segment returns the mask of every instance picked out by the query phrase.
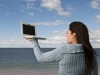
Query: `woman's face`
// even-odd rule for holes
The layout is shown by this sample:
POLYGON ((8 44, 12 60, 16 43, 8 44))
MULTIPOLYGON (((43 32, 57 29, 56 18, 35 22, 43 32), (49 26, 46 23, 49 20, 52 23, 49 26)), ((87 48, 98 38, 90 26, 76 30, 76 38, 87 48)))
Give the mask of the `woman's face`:
POLYGON ((68 30, 66 34, 67 42, 69 44, 71 44, 73 41, 73 33, 70 32, 72 31, 68 30))

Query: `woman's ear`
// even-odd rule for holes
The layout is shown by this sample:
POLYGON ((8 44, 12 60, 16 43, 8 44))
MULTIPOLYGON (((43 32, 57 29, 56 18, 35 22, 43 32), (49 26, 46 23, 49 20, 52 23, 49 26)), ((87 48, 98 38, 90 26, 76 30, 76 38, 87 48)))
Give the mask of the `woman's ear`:
POLYGON ((73 37, 75 38, 76 37, 76 33, 73 33, 73 37))

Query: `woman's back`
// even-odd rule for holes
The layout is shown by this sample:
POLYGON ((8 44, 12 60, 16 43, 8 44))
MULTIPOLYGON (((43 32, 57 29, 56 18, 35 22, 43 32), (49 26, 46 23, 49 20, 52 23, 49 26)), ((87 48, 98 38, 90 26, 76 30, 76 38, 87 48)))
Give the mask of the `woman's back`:
POLYGON ((85 69, 85 64, 84 53, 81 45, 77 44, 79 45, 76 44, 76 45, 71 44, 73 45, 70 44, 69 45, 68 44, 66 48, 65 46, 65 49, 63 53, 61 61, 59 63, 59 75, 84 75, 85 69))
MULTIPOLYGON (((60 62, 59 63, 59 75, 85 75, 85 59, 84 52, 82 48, 82 45, 80 44, 67 44, 67 47, 64 47, 64 51, 62 53, 62 58, 60 62)), ((94 66, 93 70, 92 75, 98 75, 98 70, 96 57, 93 65, 94 66)))

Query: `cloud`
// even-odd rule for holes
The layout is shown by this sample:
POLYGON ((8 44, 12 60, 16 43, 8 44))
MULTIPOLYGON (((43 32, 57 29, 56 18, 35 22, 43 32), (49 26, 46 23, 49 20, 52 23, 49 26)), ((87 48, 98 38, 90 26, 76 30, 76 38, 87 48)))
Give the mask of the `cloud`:
POLYGON ((97 15, 96 18, 99 19, 100 19, 100 15, 97 15))
MULTIPOLYGON (((40 46, 45 47, 54 47, 62 44, 66 42, 65 39, 66 39, 65 36, 64 31, 55 31, 51 33, 53 34, 51 37, 47 37, 47 40, 39 40, 39 42, 40 46)), ((0 47, 32 47, 32 43, 28 41, 23 39, 18 39, 20 40, 16 39, 8 39, 4 40, 0 40, 0 47)))
POLYGON ((100 9, 100 0, 93 0, 90 4, 91 8, 96 9, 100 9))
POLYGON ((100 2, 100 0, 95 0, 99 2, 100 2))
POLYGON ((60 31, 53 31, 52 33, 55 35, 61 36, 65 36, 66 32, 67 31, 62 30, 60 31))
POLYGON ((67 7, 67 10, 72 11, 74 11, 75 10, 71 4, 70 3, 67 7))
MULTIPOLYGON (((54 45, 58 45, 65 44, 67 39, 66 38, 66 31, 54 31, 53 34, 53 36, 48 38, 47 40, 40 42, 41 43, 47 45, 45 44, 54 45)), ((90 41, 93 46, 93 47, 98 48, 96 47, 100 48, 100 28, 99 28, 94 31, 89 31, 90 39, 90 41), (98 36, 98 37, 97 38, 97 36, 98 36)))
POLYGON ((41 41, 39 42, 42 44, 48 45, 46 44, 53 45, 59 45, 65 43, 65 37, 63 36, 57 36, 59 35, 47 38, 47 40, 41 41))
POLYGON ((24 13, 26 11, 24 9, 20 9, 20 11, 24 13))
POLYGON ((30 16, 34 16, 34 14, 35 13, 32 12, 28 13, 30 16))
MULTIPOLYGON (((70 15, 72 11, 70 10, 66 10, 65 12, 64 8, 62 8, 61 4, 61 0, 42 0, 41 7, 46 8, 51 11, 55 11, 61 16, 69 16, 70 15)), ((70 8, 71 8, 71 7, 70 6, 70 8)))
POLYGON ((0 42, 0 47, 30 47, 31 46, 30 42, 24 40, 23 42, 23 40, 13 39, 7 39, 3 40, 0 40, 1 44, 0 42))
MULTIPOLYGON (((48 38, 47 40, 41 41, 39 42, 42 44, 48 45, 46 44, 51 45, 58 45, 58 46, 62 44, 65 44, 67 40, 66 35, 66 31, 54 31, 53 34, 53 36, 48 38)), ((94 31, 89 31, 90 39, 90 41, 94 48, 99 48, 100 46, 100 33, 99 35, 100 31, 100 28, 99 28, 94 31), (98 36, 98 37, 97 38, 97 36, 98 36)))
MULTIPOLYGON (((66 7, 66 11, 61 5, 61 0, 42 0, 40 6, 43 8, 45 8, 51 11, 53 11, 57 12, 58 15, 63 16, 67 16, 68 18, 69 14, 70 16, 73 10, 74 10, 72 6, 73 5, 69 5, 66 7)), ((34 8, 37 6, 35 4, 36 0, 24 0, 25 4, 25 6, 21 6, 21 7, 25 7, 27 10, 31 10, 31 11, 35 9, 37 10, 38 8, 34 8)), ((22 9, 19 11, 24 12, 22 9)), ((31 14, 32 16, 34 15, 32 14, 31 14)), ((40 10, 41 9, 39 9, 39 10, 40 10)), ((30 11, 30 13, 31 13, 31 12, 30 11)))
MULTIPOLYGON (((53 31, 51 35, 52 36, 45 37, 48 39, 46 40, 39 40, 39 43, 41 47, 57 47, 61 45, 66 44, 66 39, 67 41, 66 36, 66 31, 62 30, 64 31, 61 30, 59 31, 53 31)), ((23 39, 18 39, 20 40, 16 39, 7 39, 5 40, 0 40, 0 47, 25 47, 30 48, 28 47, 32 48, 32 43, 28 41, 23 39)), ((99 35, 100 31, 100 28, 97 29, 93 31, 89 31, 90 39, 90 41, 93 46, 93 47, 97 48, 98 47, 99 49, 100 45, 100 33, 99 35)))
POLYGON ((25 13, 29 16, 34 16, 34 12, 33 11, 35 8, 35 1, 37 0, 23 0, 24 4, 20 6, 21 8, 19 10, 20 12, 25 13))
POLYGON ((53 33, 53 35, 52 36, 47 38, 47 40, 41 41, 39 42, 42 44, 48 45, 46 44, 50 45, 54 45, 52 46, 64 44, 66 41, 65 31, 55 31, 51 33, 53 33))
POLYGON ((42 22, 35 23, 36 25, 40 25, 51 26, 56 26, 69 24, 69 22, 65 22, 64 20, 58 20, 54 21, 42 22))
POLYGON ((96 15, 95 20, 95 21, 100 23, 100 15, 96 15))
POLYGON ((5 14, 6 16, 15 15, 18 13, 14 12, 6 12, 5 14))
POLYGON ((24 0, 26 3, 26 8, 29 9, 34 9, 34 2, 37 0, 24 0))
POLYGON ((100 31, 100 28, 96 29, 95 31, 91 31, 89 32, 90 38, 91 43, 96 43, 94 44, 98 43, 97 44, 99 43, 100 45, 100 33, 99 35, 100 31))

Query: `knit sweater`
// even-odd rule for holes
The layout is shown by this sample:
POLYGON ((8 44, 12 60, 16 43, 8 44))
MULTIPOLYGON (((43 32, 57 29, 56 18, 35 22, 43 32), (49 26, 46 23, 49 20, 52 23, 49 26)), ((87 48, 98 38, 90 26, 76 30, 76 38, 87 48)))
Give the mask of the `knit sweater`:
MULTIPOLYGON (((41 63, 45 62, 49 63, 47 62, 58 62, 59 64, 59 66, 58 75, 85 75, 85 63, 84 52, 82 48, 82 44, 67 44, 63 46, 57 48, 51 51, 46 52, 42 52, 38 43, 36 39, 34 39, 32 40, 34 53, 38 61, 39 62, 43 62, 41 63)), ((97 65, 98 67, 96 56, 95 57, 95 62, 94 60, 92 75, 98 75, 98 69, 97 65)))

